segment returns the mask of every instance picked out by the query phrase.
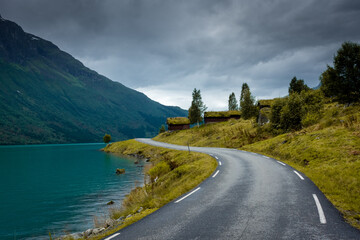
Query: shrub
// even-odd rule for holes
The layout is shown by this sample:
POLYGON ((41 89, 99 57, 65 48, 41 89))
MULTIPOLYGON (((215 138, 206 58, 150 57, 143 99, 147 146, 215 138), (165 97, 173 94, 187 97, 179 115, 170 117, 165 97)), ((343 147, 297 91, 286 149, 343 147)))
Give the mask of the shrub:
POLYGON ((286 104, 281 110, 280 119, 280 127, 286 130, 297 130, 301 129, 301 123, 303 110, 302 112, 302 102, 299 94, 295 93, 291 94, 293 95, 290 95, 286 104))

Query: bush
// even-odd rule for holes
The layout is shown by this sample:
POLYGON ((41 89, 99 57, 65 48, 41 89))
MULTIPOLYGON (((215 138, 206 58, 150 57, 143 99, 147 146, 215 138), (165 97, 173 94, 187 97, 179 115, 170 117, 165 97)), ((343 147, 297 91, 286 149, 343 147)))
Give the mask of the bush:
POLYGON ((110 142, 111 140, 111 135, 107 134, 105 134, 103 138, 104 143, 106 143, 106 144, 110 142))
POLYGON ((302 126, 307 127, 315 124, 319 122, 320 118, 320 114, 314 113, 309 113, 309 111, 301 121, 302 126))
POLYGON ((299 94, 295 93, 291 94, 293 95, 290 95, 287 101, 285 106, 281 109, 280 120, 280 126, 285 130, 297 130, 301 129, 301 123, 303 110, 302 109, 302 101, 299 94))
POLYGON ((164 133, 166 130, 164 125, 163 124, 159 130, 159 133, 164 133))
POLYGON ((277 99, 273 104, 271 110, 270 120, 271 124, 274 129, 280 129, 281 127, 280 123, 281 115, 281 111, 284 106, 286 102, 286 100, 284 99, 277 99))

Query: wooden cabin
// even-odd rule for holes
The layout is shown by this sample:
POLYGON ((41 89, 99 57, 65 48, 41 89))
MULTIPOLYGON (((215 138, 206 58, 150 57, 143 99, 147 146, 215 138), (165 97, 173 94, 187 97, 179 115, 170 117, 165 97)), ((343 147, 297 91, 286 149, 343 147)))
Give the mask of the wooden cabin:
POLYGON ((190 120, 186 117, 173 117, 171 118, 167 118, 167 123, 169 132, 170 131, 181 130, 190 129, 190 120))
POLYGON ((220 111, 214 112, 216 111, 206 112, 204 114, 204 120, 205 124, 212 123, 228 121, 230 119, 240 119, 241 115, 241 112, 236 110, 232 111, 220 111))

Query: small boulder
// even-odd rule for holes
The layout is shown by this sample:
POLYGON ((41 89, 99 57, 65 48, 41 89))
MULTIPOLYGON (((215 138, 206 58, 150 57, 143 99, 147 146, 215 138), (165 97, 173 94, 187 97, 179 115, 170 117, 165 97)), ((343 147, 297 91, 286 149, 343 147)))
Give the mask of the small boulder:
POLYGON ((135 159, 134 164, 139 164, 139 162, 140 161, 136 160, 135 159))
POLYGON ((112 200, 108 202, 107 205, 113 205, 114 204, 114 200, 113 202, 112 200))
POLYGON ((72 239, 79 239, 83 237, 83 234, 81 233, 72 233, 74 234, 70 234, 69 237, 72 239))
POLYGON ((140 207, 137 212, 139 213, 143 211, 143 207, 140 207))
POLYGON ((94 230, 93 228, 92 234, 94 234, 95 235, 100 233, 102 231, 100 229, 102 228, 95 228, 94 230))
POLYGON ((117 175, 121 174, 125 174, 125 169, 121 169, 117 168, 116 170, 116 174, 119 174, 117 175))
POLYGON ((83 234, 83 235, 85 238, 91 235, 93 230, 94 229, 90 229, 86 230, 83 234))
POLYGON ((107 219, 105 222, 105 226, 104 224, 105 228, 112 227, 114 224, 114 220, 110 219, 107 219))

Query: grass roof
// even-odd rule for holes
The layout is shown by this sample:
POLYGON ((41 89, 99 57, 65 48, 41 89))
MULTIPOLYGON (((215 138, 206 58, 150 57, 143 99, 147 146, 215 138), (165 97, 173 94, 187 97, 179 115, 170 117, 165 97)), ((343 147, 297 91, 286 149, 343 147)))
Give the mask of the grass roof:
POLYGON ((275 98, 273 99, 268 99, 258 100, 258 103, 260 103, 260 105, 268 105, 272 106, 274 102, 278 99, 280 98, 275 98))
POLYGON ((167 118, 167 122, 168 126, 169 124, 174 125, 179 125, 190 124, 190 120, 186 117, 174 117, 170 118, 167 118))
POLYGON ((204 117, 226 117, 237 116, 241 116, 241 112, 236 110, 232 110, 234 111, 216 111, 206 112, 204 113, 204 117))

